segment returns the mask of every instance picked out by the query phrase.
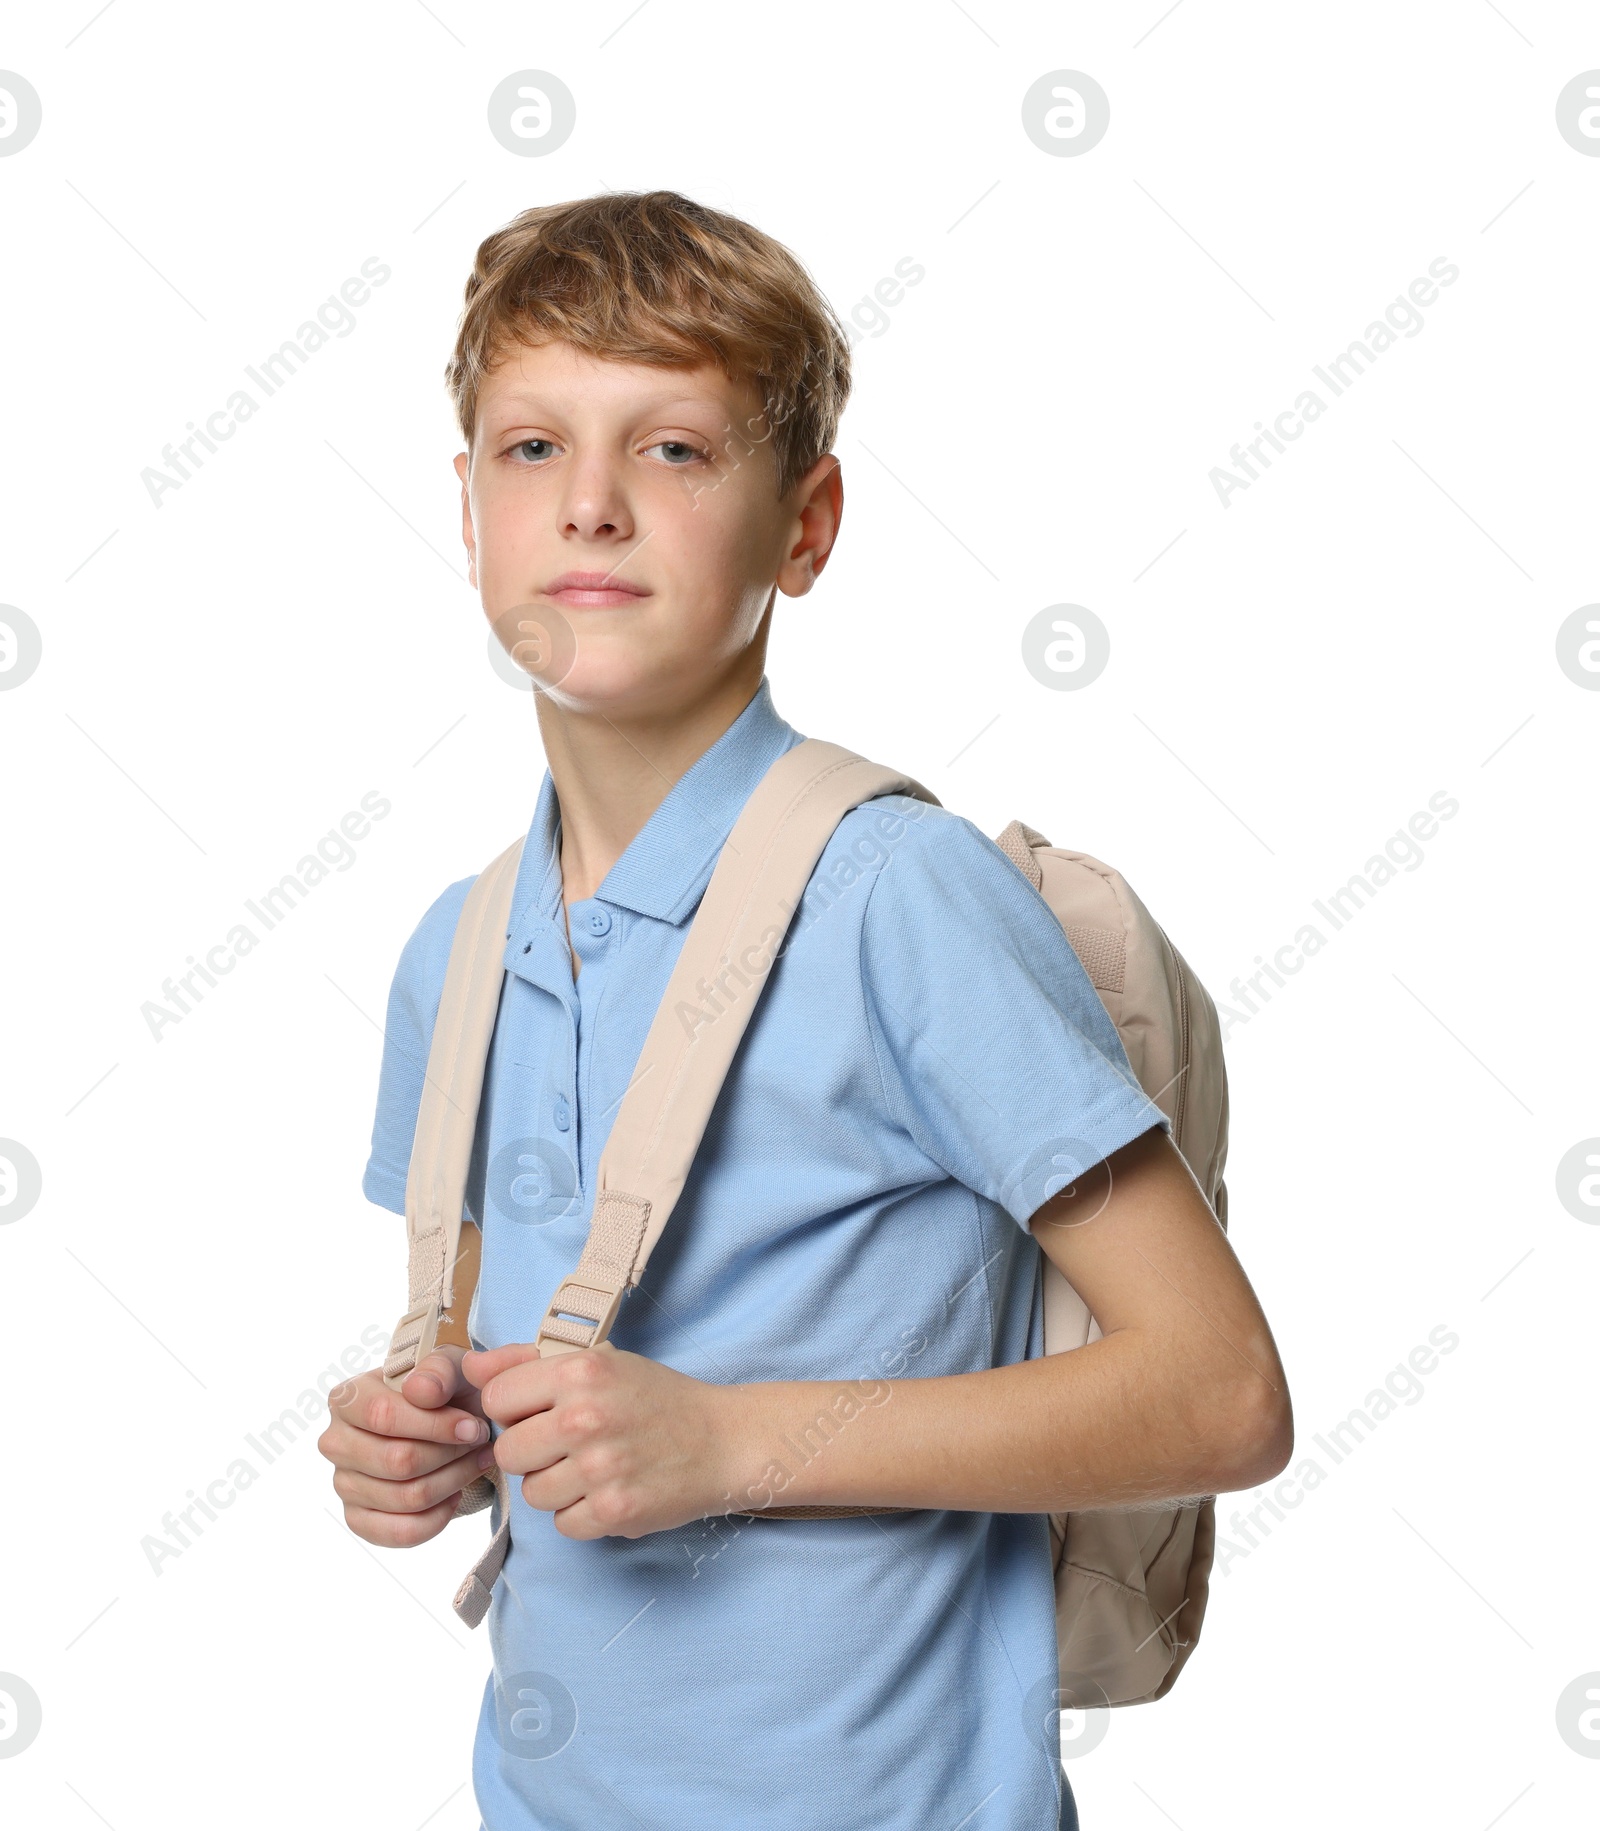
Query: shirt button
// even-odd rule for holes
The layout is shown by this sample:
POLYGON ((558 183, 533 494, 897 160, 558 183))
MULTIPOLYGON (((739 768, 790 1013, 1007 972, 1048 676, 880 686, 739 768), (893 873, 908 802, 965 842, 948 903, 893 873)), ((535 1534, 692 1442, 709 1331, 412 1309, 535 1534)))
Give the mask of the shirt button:
POLYGON ((598 906, 591 909, 585 918, 587 927, 593 935, 602 936, 608 932, 612 924, 611 915, 603 908, 598 906))
POLYGON ((554 1121, 557 1129, 564 1132, 570 1128, 570 1108, 565 1096, 559 1096, 555 1102, 554 1111, 554 1121))

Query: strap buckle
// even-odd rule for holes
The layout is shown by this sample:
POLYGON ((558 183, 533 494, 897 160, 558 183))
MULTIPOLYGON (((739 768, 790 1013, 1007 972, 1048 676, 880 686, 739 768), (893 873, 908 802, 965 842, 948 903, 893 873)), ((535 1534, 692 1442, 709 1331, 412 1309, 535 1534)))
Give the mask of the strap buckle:
POLYGON ((559 1286, 535 1338, 535 1345, 542 1349, 548 1341, 570 1347, 592 1347, 609 1333, 628 1287, 625 1279, 614 1286, 597 1286, 569 1277, 559 1286))
POLYGON ((395 1327, 383 1368, 384 1384, 397 1391, 406 1377, 435 1346, 441 1315, 438 1300, 432 1299, 405 1312, 395 1327))

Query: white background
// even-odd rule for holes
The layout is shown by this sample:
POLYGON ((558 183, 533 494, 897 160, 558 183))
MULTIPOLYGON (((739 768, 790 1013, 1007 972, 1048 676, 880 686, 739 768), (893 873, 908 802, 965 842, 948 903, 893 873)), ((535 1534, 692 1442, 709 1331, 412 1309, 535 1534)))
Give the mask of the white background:
POLYGON ((778 602, 768 675, 791 723, 908 770, 992 835, 1014 816, 1122 868, 1219 1002, 1442 789, 1460 810, 1299 975, 1230 1035, 1232 1236, 1280 1341, 1304 1454, 1440 1324, 1460 1345, 1296 1511, 1217 1574, 1202 1643, 1168 1699, 1112 1715, 1104 1742, 1069 1767, 1086 1831, 1422 1824, 1515 1831, 1593 1823, 1600 1770, 1557 1735, 1557 1696, 1600 1662, 1593 1564, 1593 1290, 1600 1234, 1557 1201, 1557 1162, 1600 1128, 1596 1067, 1594 771, 1600 702, 1556 666, 1556 630, 1599 593, 1595 553, 1599 168, 1556 132, 1557 93, 1600 60, 1600 23, 1577 3, 1077 5, 519 7, 444 1, 244 8, 84 4, 9 10, 0 58, 40 92, 43 130, 0 168, 6 283, 3 599, 41 628, 43 665, 0 703, 6 865, 0 1129, 39 1159, 43 1197, 0 1236, 6 1303, 6 1594, 0 1660, 43 1700, 38 1741, 0 1769, 0 1814, 17 1827, 378 1824, 472 1831, 468 1752, 489 1652, 447 1606, 485 1531, 479 1516, 415 1553, 375 1553, 346 1532, 312 1428, 157 1576, 141 1544, 368 1329, 385 1337, 404 1300, 402 1224, 361 1197, 389 976, 422 909, 524 830, 543 767, 530 698, 496 677, 464 566, 443 368, 476 243, 528 204, 661 186, 745 216, 797 252, 844 317, 907 255, 927 272, 859 343, 840 444, 848 501, 840 548, 812 597, 778 602), (374 255, 393 278, 191 481, 154 506, 139 476, 374 255), (200 1006, 154 1041, 140 1010, 373 789, 393 812, 200 1006), (1207 475, 1443 255, 1461 276, 1272 468, 1222 506, 1207 475), (514 157, 486 129, 489 92, 526 68, 556 72, 577 97, 577 131, 548 157, 514 157), (1088 606, 1111 631, 1111 665, 1081 692, 1042 687, 1022 665, 1023 626, 1056 603, 1088 606), (1110 132, 1082 157, 1048 157, 1022 131, 1023 94, 1056 69, 1088 71, 1110 95, 1110 132))

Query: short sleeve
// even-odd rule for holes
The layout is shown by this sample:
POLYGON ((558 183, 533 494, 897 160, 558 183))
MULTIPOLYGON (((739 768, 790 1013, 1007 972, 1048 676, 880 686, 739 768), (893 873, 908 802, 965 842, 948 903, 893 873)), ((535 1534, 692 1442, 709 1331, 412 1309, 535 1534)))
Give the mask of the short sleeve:
POLYGON ((432 1037, 455 928, 467 894, 475 880, 469 876, 446 889, 428 909, 402 949, 388 995, 376 1112, 369 1156, 361 1186, 367 1199, 397 1214, 404 1214, 408 1167, 432 1037))
POLYGON ((997 845, 961 815, 927 807, 906 828, 875 875, 863 921, 861 959, 863 999, 888 1109, 930 1159, 952 1177, 1003 1207, 1023 1228, 1043 1201, 1119 1148, 1157 1125, 1171 1134, 1171 1122, 1141 1089, 1115 1026, 1053 912, 997 845))

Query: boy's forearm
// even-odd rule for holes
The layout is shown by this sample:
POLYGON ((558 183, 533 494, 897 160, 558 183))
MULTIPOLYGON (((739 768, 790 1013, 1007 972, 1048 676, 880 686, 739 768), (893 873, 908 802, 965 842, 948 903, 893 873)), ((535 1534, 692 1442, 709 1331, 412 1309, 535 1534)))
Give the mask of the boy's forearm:
MULTIPOLYGON (((745 1472, 731 1484, 728 1508, 828 1504, 1026 1512, 1141 1506, 1251 1486, 1279 1471, 1287 1459, 1292 1428, 1287 1410, 1261 1375, 1152 1369, 1149 1346, 1127 1329, 1072 1351, 968 1374, 892 1380, 760 1382, 737 1387, 732 1466, 745 1472)), ((1269 1346, 1255 1364, 1277 1366, 1269 1346)))

